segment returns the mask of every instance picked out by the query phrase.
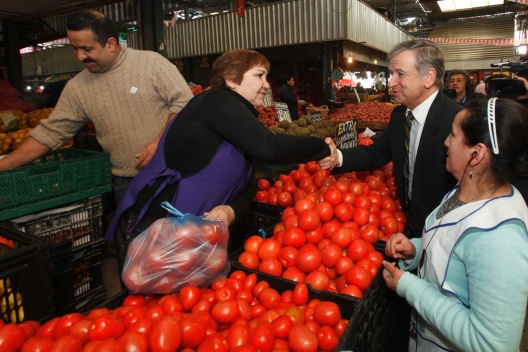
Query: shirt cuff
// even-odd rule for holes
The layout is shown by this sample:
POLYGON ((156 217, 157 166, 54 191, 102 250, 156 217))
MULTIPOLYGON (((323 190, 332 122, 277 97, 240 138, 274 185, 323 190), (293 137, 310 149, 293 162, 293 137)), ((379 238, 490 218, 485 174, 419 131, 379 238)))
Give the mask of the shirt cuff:
POLYGON ((336 167, 341 167, 343 163, 343 159, 342 152, 338 149, 337 148, 338 161, 338 165, 337 163, 336 167))

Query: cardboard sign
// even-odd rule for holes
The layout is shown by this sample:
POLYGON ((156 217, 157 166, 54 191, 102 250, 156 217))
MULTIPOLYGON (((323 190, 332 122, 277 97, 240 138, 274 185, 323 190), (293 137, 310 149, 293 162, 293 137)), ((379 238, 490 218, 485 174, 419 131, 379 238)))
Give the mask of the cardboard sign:
POLYGON ((348 149, 357 146, 358 142, 358 119, 353 119, 339 124, 335 128, 336 144, 337 148, 342 149, 348 149))
POLYGON ((291 122, 291 117, 286 103, 278 102, 276 102, 274 103, 278 117, 278 121, 282 121, 285 120, 291 122))
POLYGON ((321 111, 316 111, 314 112, 309 112, 308 115, 310 119, 314 122, 318 122, 322 121, 321 111))

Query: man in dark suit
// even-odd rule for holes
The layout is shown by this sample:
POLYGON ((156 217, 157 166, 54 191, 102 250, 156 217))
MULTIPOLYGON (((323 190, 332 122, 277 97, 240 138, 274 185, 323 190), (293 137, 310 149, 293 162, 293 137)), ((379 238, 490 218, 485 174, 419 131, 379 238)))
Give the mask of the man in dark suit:
POLYGON ((442 198, 456 183, 455 178, 445 170, 446 148, 443 143, 451 130, 454 117, 463 108, 443 93, 444 59, 441 51, 432 41, 412 40, 397 44, 388 54, 390 71, 392 76, 389 82, 394 102, 400 105, 393 110, 388 127, 374 141, 371 146, 359 146, 349 149, 338 150, 337 167, 333 173, 378 169, 392 160, 399 200, 408 217, 408 222, 404 232, 409 237, 420 237, 426 218, 434 208, 440 204, 442 198), (409 153, 409 168, 406 176, 405 166, 407 149, 405 145, 406 135, 406 116, 410 110, 413 116, 410 132, 409 153))

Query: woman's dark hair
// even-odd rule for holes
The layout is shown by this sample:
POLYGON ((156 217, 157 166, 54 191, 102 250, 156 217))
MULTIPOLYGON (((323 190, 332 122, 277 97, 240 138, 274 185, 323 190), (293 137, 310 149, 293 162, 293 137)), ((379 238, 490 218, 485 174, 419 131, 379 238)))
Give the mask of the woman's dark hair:
POLYGON ((104 47, 106 44, 109 38, 114 38, 119 42, 119 33, 110 19, 104 14, 95 10, 86 9, 88 10, 82 10, 75 13, 67 20, 67 29, 73 31, 90 30, 93 34, 96 41, 104 47))
POLYGON ((227 52, 223 54, 214 62, 210 80, 211 89, 223 89, 228 88, 227 85, 226 80, 231 80, 238 84, 242 82, 244 73, 256 66, 263 66, 269 73, 270 67, 269 61, 261 54, 253 50, 241 49, 227 52))
POLYGON ((465 144, 469 146, 473 146, 479 143, 484 143, 490 152, 491 171, 499 184, 509 182, 518 177, 528 177, 528 109, 521 104, 512 99, 497 99, 495 103, 495 121, 499 154, 494 154, 492 149, 491 140, 488 124, 488 99, 476 99, 469 102, 465 109, 468 113, 465 119, 462 120, 460 126, 465 138, 465 144))

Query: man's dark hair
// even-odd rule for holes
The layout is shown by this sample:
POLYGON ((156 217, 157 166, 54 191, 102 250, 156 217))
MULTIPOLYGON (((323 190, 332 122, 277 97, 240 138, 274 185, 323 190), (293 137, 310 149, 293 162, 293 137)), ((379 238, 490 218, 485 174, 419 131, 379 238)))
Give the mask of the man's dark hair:
POLYGON ((82 10, 75 13, 67 20, 67 29, 72 31, 91 30, 94 36, 94 39, 104 47, 109 38, 114 38, 119 42, 119 35, 118 31, 111 20, 104 14, 95 10, 85 9, 87 10, 82 10))

